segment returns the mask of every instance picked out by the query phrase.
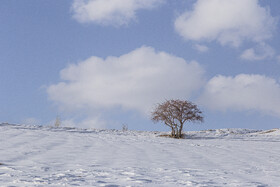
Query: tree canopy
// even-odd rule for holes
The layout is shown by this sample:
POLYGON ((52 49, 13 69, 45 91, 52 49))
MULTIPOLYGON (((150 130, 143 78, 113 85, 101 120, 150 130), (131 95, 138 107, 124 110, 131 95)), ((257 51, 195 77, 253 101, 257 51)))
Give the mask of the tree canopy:
POLYGON ((182 138, 182 133, 183 127, 185 122, 190 121, 196 121, 203 122, 203 118, 202 113, 198 108, 197 105, 196 105, 191 102, 183 100, 177 100, 168 100, 160 104, 158 104, 152 113, 152 120, 156 123, 160 121, 164 122, 164 124, 171 128, 172 132, 171 131, 171 136, 177 138, 182 138))

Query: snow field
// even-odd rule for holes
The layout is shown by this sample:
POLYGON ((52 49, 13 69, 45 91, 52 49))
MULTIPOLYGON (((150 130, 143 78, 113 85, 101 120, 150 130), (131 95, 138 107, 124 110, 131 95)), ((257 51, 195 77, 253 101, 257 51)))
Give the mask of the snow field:
POLYGON ((57 128, 1 124, 0 129, 0 164, 0 186, 105 186, 109 187, 118 186, 244 186, 279 186, 280 182, 280 129, 275 129, 271 131, 256 131, 240 129, 224 129, 193 132, 186 133, 187 139, 174 139, 157 136, 163 133, 155 132, 147 132, 85 129, 65 128, 57 128))

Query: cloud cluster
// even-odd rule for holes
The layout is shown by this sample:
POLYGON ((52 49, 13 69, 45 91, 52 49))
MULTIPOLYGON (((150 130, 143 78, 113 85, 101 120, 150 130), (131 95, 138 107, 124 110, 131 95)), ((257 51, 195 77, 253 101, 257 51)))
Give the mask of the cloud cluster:
POLYGON ((235 77, 217 76, 213 78, 208 82, 202 95, 200 98, 200 103, 211 109, 224 111, 230 109, 240 111, 244 111, 251 110, 258 111, 263 113, 280 117, 280 84, 275 80, 271 78, 264 76, 260 75, 256 75, 240 74, 235 77))
POLYGON ((104 59, 94 56, 84 61, 77 64, 73 64, 61 71, 61 76, 62 82, 49 86, 47 90, 49 98, 65 109, 79 110, 87 108, 93 110, 111 109, 117 107, 127 110, 135 110, 144 113, 148 113, 153 105, 166 99, 175 98, 188 99, 194 91, 198 90, 203 85, 204 81, 203 77, 204 71, 202 67, 197 62, 187 62, 183 59, 164 52, 156 52, 152 47, 141 47, 127 54, 117 57, 108 57, 104 59))
POLYGON ((113 25, 118 26, 127 24, 131 20, 135 18, 136 11, 140 9, 150 9, 158 5, 164 1, 162 0, 74 0, 73 5, 72 3, 73 18, 82 23, 91 22, 104 25, 113 25))
POLYGON ((276 19, 270 15, 269 9, 260 6, 257 0, 199 0, 195 3, 192 11, 186 11, 175 20, 175 28, 178 33, 187 40, 200 41, 217 41, 223 45, 229 45, 237 47, 245 40, 251 41, 259 43, 264 41, 272 36, 272 33, 276 27, 276 19))
POLYGON ((207 46, 198 44, 196 44, 194 45, 194 49, 195 49, 200 52, 203 53, 203 52, 207 52, 209 49, 207 46))
POLYGON ((257 47, 253 48, 250 48, 244 51, 240 57, 245 60, 255 61, 256 60, 263 60, 268 58, 273 58, 275 54, 275 50, 270 46, 266 44, 262 43, 263 44, 259 44, 257 47))

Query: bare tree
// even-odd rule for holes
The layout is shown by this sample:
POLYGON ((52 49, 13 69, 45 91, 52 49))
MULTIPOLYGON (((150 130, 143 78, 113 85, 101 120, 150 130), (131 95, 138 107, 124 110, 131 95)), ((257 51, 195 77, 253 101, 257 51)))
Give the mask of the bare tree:
POLYGON ((171 128, 171 136, 177 138, 182 138, 182 133, 183 127, 185 122, 190 121, 196 121, 203 122, 203 118, 202 113, 198 108, 197 105, 194 104, 188 101, 178 100, 168 100, 160 104, 158 104, 152 113, 152 119, 155 123, 160 121, 164 122, 164 124, 171 128))
POLYGON ((61 123, 59 115, 58 117, 57 115, 55 123, 55 127, 59 127, 61 123))

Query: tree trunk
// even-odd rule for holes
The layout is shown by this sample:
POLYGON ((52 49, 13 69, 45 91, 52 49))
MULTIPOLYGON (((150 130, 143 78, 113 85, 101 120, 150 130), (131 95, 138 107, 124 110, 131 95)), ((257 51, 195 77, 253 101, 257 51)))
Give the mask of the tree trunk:
POLYGON ((182 136, 183 124, 184 123, 180 122, 179 134, 179 138, 182 138, 182 136))
POLYGON ((172 128, 171 137, 174 137, 175 136, 175 132, 173 126, 172 128))
POLYGON ((179 134, 178 127, 176 127, 176 136, 174 137, 179 138, 179 134))

